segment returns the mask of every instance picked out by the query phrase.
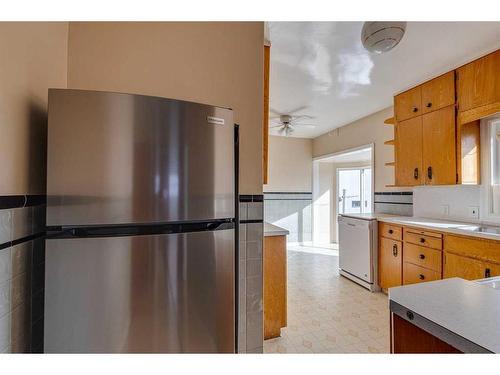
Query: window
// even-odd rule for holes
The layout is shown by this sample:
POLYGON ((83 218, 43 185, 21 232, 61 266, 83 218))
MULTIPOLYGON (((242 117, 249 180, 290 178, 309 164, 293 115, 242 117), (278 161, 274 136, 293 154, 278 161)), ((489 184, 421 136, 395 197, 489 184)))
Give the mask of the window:
POLYGON ((372 194, 371 189, 371 184, 372 180, 370 167, 365 167, 361 168, 337 168, 337 191, 338 213, 370 213, 372 208, 371 199, 372 194))
POLYGON ((481 209, 483 213, 482 218, 487 221, 500 221, 500 117, 483 120, 481 128, 483 149, 482 154, 482 174, 483 180, 482 199, 482 207, 481 209))

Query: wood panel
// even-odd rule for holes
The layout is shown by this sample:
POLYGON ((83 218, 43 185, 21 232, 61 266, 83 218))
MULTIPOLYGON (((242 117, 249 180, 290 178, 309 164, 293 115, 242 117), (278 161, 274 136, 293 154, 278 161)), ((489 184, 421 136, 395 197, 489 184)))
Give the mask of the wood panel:
POLYGON ((412 118, 421 114, 421 86, 417 86, 394 97, 394 101, 395 115, 396 121, 399 122, 412 118))
POLYGON ((281 336, 281 328, 286 327, 287 323, 287 265, 286 236, 268 236, 264 238, 264 259, 263 261, 264 275, 264 338, 267 339, 281 336))
POLYGON ((484 277, 484 264, 479 260, 451 253, 445 251, 443 261, 443 278, 459 277, 468 280, 472 280, 479 279, 484 277))
POLYGON ((445 342, 421 329, 395 314, 391 313, 391 353, 400 354, 418 354, 441 353, 461 353, 460 351, 445 342))
MULTIPOLYGON (((422 267, 408 262, 404 262, 403 269, 403 284, 406 285, 418 283, 423 282, 432 281, 441 279, 441 272, 437 272, 433 270, 422 267)), ((406 253, 406 248, 407 244, 405 244, 404 250, 406 253)))
MULTIPOLYGON (((457 86, 458 108, 460 112, 467 111, 476 108, 489 105, 500 102, 500 50, 492 53, 463 66, 457 69, 457 86)), ((482 113, 483 117, 493 113, 482 113)))
POLYGON ((446 234, 444 238, 444 250, 457 254, 489 262, 500 263, 500 241, 491 240, 458 235, 446 234))
POLYGON ((458 183, 465 184, 481 184, 480 173, 481 169, 480 162, 480 121, 476 120, 468 123, 461 124, 457 124, 457 167, 458 183))
POLYGON ((270 88, 269 84, 270 78, 270 46, 264 46, 264 94, 263 98, 264 102, 263 131, 263 184, 268 184, 269 162, 268 158, 269 152, 269 144, 268 146, 269 138, 269 94, 270 88))
POLYGON ((402 227, 400 226, 390 224, 382 222, 379 222, 379 235, 388 238, 396 240, 401 241, 403 236, 402 233, 402 227))
POLYGON ((427 247, 439 250, 443 249, 442 248, 442 239, 434 236, 430 236, 426 234, 422 234, 409 229, 404 228, 404 234, 403 238, 406 243, 410 243, 418 245, 423 247, 427 247))
POLYGON ((456 183, 456 145, 455 122, 455 107, 452 105, 426 114, 422 116, 423 147, 423 165, 426 185, 450 185, 456 183), (431 173, 427 172, 431 167, 431 173))
POLYGON ((396 145, 395 149, 396 153, 396 165, 395 169, 396 175, 396 185, 401 186, 410 186, 421 185, 423 180, 422 175, 422 164, 423 160, 422 149, 422 117, 418 116, 409 120, 398 122, 396 126, 396 145))
POLYGON ((404 245, 403 257, 403 261, 417 265, 440 273, 441 275, 442 267, 442 253, 441 251, 405 242, 404 245))
POLYGON ((450 72, 435 78, 423 84, 421 90, 422 94, 422 113, 427 113, 455 104, 455 71, 450 71, 450 72))
POLYGON ((402 285, 402 242, 382 237, 379 237, 379 284, 382 289, 388 289, 388 288, 402 285))

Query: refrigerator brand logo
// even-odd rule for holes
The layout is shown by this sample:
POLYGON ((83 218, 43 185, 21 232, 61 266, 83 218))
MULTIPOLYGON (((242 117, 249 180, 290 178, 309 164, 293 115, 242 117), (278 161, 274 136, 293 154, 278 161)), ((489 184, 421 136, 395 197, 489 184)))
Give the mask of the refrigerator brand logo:
POLYGON ((224 119, 211 116, 207 116, 207 122, 211 124, 222 125, 224 125, 225 121, 224 119))

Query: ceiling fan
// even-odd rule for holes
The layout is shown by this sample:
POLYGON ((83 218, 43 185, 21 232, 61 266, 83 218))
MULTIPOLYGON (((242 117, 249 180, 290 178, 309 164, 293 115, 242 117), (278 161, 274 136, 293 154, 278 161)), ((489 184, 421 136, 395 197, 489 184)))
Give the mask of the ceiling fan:
POLYGON ((279 128, 277 132, 281 135, 289 136, 293 133, 296 127, 306 127, 313 128, 317 125, 300 122, 305 119, 313 119, 313 116, 305 115, 296 115, 296 116, 288 114, 277 114, 271 117, 271 124, 270 128, 279 128))

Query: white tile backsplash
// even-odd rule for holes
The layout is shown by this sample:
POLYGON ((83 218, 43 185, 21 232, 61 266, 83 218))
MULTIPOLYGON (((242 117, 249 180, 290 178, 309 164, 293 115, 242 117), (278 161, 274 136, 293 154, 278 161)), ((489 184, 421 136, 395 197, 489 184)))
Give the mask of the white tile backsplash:
POLYGON ((480 186, 466 185, 458 185, 456 186, 435 186, 415 187, 413 191, 413 214, 417 217, 422 217, 442 219, 447 219, 470 222, 477 222, 480 220, 472 218, 469 214, 469 207, 473 206, 480 207, 481 191, 480 186), (449 206, 448 215, 444 215, 444 206, 449 206))

